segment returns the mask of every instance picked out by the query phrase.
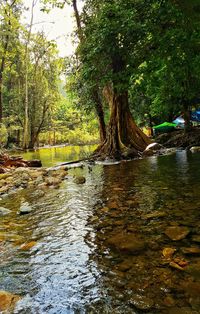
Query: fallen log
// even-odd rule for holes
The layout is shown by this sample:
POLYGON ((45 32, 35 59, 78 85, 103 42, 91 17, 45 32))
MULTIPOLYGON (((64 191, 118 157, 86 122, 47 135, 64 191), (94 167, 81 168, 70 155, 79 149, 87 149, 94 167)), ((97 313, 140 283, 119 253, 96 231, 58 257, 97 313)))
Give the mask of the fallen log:
POLYGON ((9 156, 8 154, 2 153, 0 155, 0 173, 4 173, 8 171, 6 170, 9 168, 15 167, 13 168, 24 167, 42 167, 42 164, 40 160, 33 160, 29 161, 25 160, 20 156, 9 156))

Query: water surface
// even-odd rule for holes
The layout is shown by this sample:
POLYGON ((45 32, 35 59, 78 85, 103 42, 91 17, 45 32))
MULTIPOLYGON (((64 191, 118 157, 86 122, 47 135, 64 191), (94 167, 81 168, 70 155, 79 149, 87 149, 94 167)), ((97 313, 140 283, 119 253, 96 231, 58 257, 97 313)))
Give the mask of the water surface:
POLYGON ((60 189, 52 189, 39 199, 33 196, 31 191, 24 191, 0 201, 0 205, 11 209, 12 213, 0 219, 0 252, 1 256, 0 279, 0 290, 6 290, 22 296, 22 300, 18 304, 14 313, 46 313, 50 314, 93 313, 132 313, 191 314, 200 313, 200 257, 199 253, 185 254, 184 248, 200 248, 200 227, 199 223, 200 209, 200 154, 188 154, 184 151, 179 151, 174 155, 148 158, 129 162, 123 162, 117 165, 99 165, 69 170, 68 179, 64 181, 60 189), (145 248, 134 255, 109 245, 109 239, 122 232, 145 241, 145 248), (172 241, 164 232, 170 226, 188 227, 190 233, 180 241, 172 241), (170 261, 165 259, 162 253, 164 248, 176 248, 173 258, 174 263, 185 262, 184 271, 170 266, 170 261), (21 203, 25 199, 35 208, 33 213, 21 217, 17 212, 21 203), (78 185, 73 182, 73 175, 82 175, 86 177, 86 184, 78 185), (19 246, 32 241, 37 242, 31 249, 24 251, 19 246), (161 212, 165 215, 148 218, 150 213, 161 212))

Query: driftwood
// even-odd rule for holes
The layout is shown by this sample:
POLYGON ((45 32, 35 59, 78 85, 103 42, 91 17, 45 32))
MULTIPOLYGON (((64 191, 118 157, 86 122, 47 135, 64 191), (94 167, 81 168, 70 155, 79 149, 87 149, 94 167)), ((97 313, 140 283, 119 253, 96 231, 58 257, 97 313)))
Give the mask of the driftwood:
POLYGON ((41 167, 42 165, 41 161, 39 160, 33 160, 29 161, 25 160, 20 156, 9 156, 9 155, 4 153, 0 153, 0 173, 4 173, 8 172, 11 168, 24 167, 41 167))

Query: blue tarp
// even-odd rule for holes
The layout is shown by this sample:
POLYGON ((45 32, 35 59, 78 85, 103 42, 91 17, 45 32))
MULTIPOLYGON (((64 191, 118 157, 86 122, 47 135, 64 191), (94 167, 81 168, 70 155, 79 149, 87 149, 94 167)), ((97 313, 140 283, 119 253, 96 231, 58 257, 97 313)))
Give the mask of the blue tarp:
POLYGON ((198 110, 191 112, 191 121, 200 122, 200 111, 198 108, 198 110))

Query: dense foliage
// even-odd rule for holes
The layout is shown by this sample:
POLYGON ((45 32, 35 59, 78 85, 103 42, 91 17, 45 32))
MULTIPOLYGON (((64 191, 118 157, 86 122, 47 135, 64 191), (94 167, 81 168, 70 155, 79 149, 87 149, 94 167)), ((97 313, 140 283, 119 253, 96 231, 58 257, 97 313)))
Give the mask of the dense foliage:
MULTIPOLYGON (((13 137, 22 143, 24 147, 33 147, 39 141, 43 143, 50 143, 75 142, 91 142, 98 139, 97 131, 99 125, 101 144, 100 154, 115 155, 126 148, 142 151, 149 142, 139 130, 132 119, 131 112, 137 123, 143 126, 172 120, 182 113, 189 127, 189 111, 200 102, 200 80, 199 76, 200 68, 200 59, 199 55, 200 39, 198 12, 199 7, 198 1, 184 1, 132 0, 128 1, 116 0, 86 0, 82 1, 70 0, 61 1, 57 0, 42 0, 43 10, 48 12, 51 8, 56 6, 66 11, 70 4, 73 8, 76 25, 74 35, 74 39, 78 44, 75 55, 70 59, 59 59, 56 43, 47 39, 44 33, 32 34, 32 19, 29 25, 22 25, 21 17, 25 9, 22 0, 3 0, 0 9, 0 122, 6 124, 8 141, 13 137), (67 79, 65 86, 60 80, 61 75, 65 74, 67 79), (84 8, 78 10, 80 2, 84 8)), ((32 12, 36 3, 32 0, 32 12)))

